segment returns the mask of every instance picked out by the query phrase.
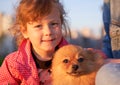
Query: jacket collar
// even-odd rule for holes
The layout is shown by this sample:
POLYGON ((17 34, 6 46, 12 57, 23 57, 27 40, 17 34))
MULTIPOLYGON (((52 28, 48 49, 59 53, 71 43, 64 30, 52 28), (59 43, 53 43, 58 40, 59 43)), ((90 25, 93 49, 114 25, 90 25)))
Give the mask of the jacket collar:
MULTIPOLYGON (((24 39, 21 44, 18 50, 19 54, 20 52, 21 57, 22 58, 20 58, 23 65, 28 66, 25 68, 31 69, 32 74, 34 77, 35 78, 39 77, 38 76, 37 68, 34 60, 32 56, 31 49, 31 44, 29 40, 30 39, 24 39)), ((68 43, 63 37, 60 42, 56 48, 58 49, 59 48, 63 46, 68 44, 68 43)))

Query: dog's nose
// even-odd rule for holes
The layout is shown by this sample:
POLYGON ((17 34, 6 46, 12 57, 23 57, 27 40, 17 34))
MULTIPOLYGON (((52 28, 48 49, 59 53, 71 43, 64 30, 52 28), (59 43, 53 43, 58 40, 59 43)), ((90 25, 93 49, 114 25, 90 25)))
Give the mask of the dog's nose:
POLYGON ((79 66, 77 65, 72 65, 72 68, 73 70, 77 70, 79 66))

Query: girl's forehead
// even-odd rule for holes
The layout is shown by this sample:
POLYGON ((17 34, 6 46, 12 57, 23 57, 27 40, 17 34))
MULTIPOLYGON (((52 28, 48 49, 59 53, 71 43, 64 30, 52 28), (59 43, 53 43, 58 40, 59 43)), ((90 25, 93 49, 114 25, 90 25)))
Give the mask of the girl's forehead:
POLYGON ((53 8, 51 12, 47 15, 43 17, 44 19, 51 18, 51 19, 54 18, 60 18, 60 13, 58 9, 57 8, 53 8))
MULTIPOLYGON (((35 16, 33 15, 33 18, 31 14, 30 18, 28 19, 28 22, 34 22, 34 21, 37 21, 38 22, 39 21, 39 22, 44 20, 50 20, 50 21, 54 21, 54 20, 63 20, 61 19, 61 15, 62 15, 61 9, 60 9, 60 6, 58 4, 53 4, 53 6, 51 7, 51 9, 49 13, 44 13, 44 14, 41 14, 42 12, 34 11, 34 12, 37 12, 36 14, 37 14, 37 16, 36 15, 35 16)), ((34 14, 35 14, 35 13, 34 14)))
POLYGON ((48 22, 46 23, 51 22, 61 22, 61 19, 59 14, 51 14, 46 16, 41 18, 39 17, 38 16, 37 20, 28 22, 29 23, 43 23, 48 22))
POLYGON ((47 21, 49 20, 50 21, 60 21, 61 20, 60 16, 60 12, 57 10, 59 9, 53 8, 53 10, 48 14, 42 17, 38 17, 37 20, 39 22, 48 20, 47 21))

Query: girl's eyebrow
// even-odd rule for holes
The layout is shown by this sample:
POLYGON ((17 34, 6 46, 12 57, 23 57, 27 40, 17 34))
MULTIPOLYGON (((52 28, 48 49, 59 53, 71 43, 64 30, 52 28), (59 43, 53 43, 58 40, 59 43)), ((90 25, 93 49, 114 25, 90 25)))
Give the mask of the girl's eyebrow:
POLYGON ((53 20, 55 19, 51 20, 49 21, 51 22, 59 22, 59 20, 53 20))

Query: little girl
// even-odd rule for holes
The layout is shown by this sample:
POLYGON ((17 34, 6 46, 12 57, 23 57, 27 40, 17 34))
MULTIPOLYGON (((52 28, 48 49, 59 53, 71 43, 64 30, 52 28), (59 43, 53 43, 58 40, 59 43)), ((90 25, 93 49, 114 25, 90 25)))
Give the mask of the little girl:
POLYGON ((18 48, 18 50, 17 51, 10 54, 6 57, 1 67, 0 68, 0 85, 46 85, 50 85, 51 83, 50 70, 51 60, 54 53, 57 49, 64 45, 68 44, 64 38, 63 37, 62 29, 63 30, 67 33, 69 29, 67 29, 67 25, 65 21, 65 15, 66 17, 65 9, 64 11, 62 4, 58 1, 60 0, 21 0, 18 7, 17 6, 16 15, 16 20, 14 25, 11 29, 14 33, 17 42, 18 48))

